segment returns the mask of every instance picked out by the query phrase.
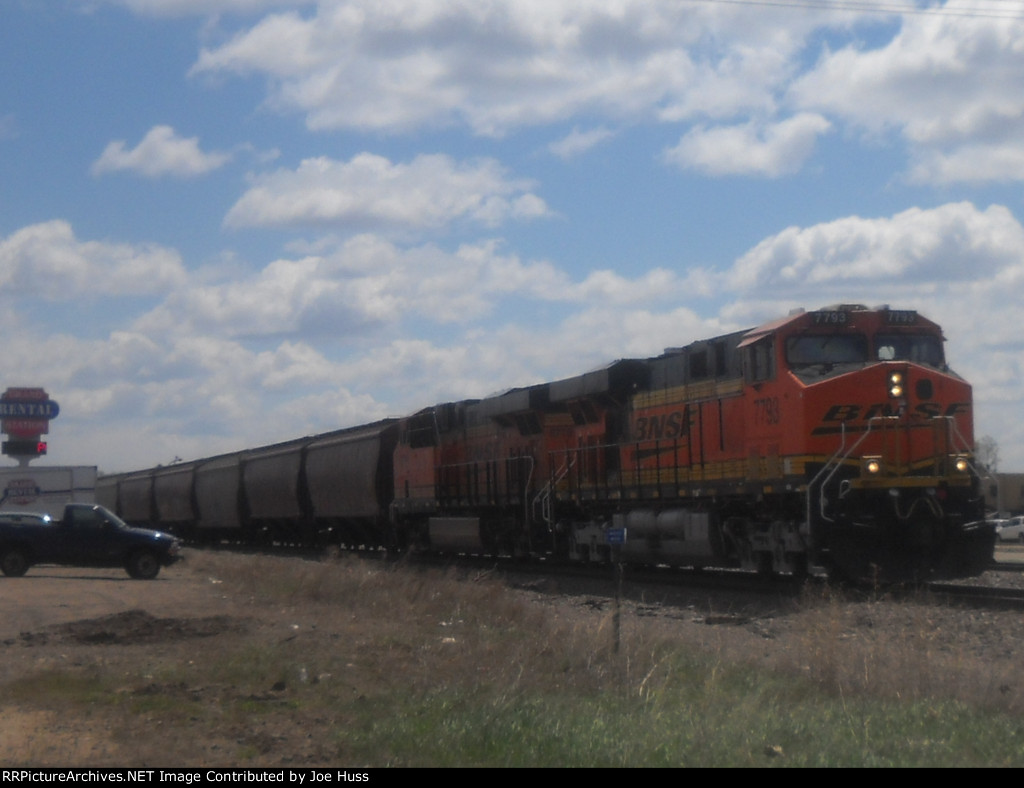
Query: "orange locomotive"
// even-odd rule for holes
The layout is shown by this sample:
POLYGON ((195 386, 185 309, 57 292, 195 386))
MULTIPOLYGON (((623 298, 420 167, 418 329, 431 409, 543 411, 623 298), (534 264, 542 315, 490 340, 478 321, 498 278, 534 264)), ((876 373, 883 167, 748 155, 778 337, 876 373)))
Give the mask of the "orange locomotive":
POLYGON ((973 423, 971 387, 945 365, 941 328, 915 312, 841 305, 791 316, 759 327, 673 349, 658 358, 622 361, 575 378, 515 390, 491 398, 438 405, 401 421, 395 452, 391 524, 399 541, 431 550, 519 555, 544 554, 579 560, 607 560, 614 546, 623 561, 688 566, 736 566, 766 572, 804 573, 813 564, 848 577, 890 579, 966 576, 979 573, 993 559, 994 533, 984 519, 979 477, 972 465, 973 423))

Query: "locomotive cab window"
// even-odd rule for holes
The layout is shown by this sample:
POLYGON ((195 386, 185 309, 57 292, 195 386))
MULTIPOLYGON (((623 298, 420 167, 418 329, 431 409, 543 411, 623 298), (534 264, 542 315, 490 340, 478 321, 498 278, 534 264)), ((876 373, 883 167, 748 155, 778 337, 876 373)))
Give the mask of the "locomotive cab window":
POLYGON ((786 344, 786 360, 791 368, 816 365, 832 365, 852 363, 864 363, 868 361, 868 340, 863 334, 825 334, 823 335, 802 335, 788 338, 786 344))
POLYGON ((878 334, 875 341, 877 359, 883 361, 908 361, 927 365, 938 368, 944 367, 944 355, 941 339, 933 335, 893 334, 878 334))

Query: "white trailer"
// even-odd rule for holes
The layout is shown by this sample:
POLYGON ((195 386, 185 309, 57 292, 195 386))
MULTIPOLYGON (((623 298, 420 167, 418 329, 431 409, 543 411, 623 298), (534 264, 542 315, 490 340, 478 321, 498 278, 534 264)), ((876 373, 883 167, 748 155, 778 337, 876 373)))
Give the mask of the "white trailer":
POLYGON ((97 466, 42 466, 38 467, 0 467, 0 511, 18 511, 46 513, 59 520, 67 503, 95 503, 97 466))

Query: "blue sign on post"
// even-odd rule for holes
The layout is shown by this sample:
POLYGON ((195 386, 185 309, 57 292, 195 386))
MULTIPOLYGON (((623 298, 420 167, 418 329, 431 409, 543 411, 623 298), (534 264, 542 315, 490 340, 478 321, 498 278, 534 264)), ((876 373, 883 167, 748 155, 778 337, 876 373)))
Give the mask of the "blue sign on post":
POLYGON ((622 528, 616 528, 605 530, 605 542, 609 545, 621 545, 626 543, 626 528, 622 528))

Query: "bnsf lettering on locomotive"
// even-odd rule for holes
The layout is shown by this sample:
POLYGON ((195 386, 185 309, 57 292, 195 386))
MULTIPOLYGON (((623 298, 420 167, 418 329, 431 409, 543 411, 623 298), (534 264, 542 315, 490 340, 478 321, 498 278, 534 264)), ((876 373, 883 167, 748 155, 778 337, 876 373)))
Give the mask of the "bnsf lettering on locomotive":
POLYGON ((941 415, 941 406, 939 403, 929 402, 919 403, 914 410, 915 413, 926 418, 935 418, 941 415))
POLYGON ((684 411, 674 411, 668 414, 643 417, 636 418, 634 432, 637 440, 675 439, 688 434, 689 428, 689 422, 684 411))
POLYGON ((865 408, 857 404, 841 404, 832 406, 823 418, 823 422, 841 422, 865 420, 881 417, 895 416, 899 414, 899 406, 894 404, 886 403, 871 404, 865 408))
POLYGON ((899 405, 892 403, 879 403, 870 405, 865 408, 857 404, 842 404, 832 406, 823 418, 823 422, 839 422, 867 420, 880 417, 890 417, 899 415, 899 405))
POLYGON ((846 405, 835 405, 831 407, 824 417, 822 421, 834 421, 838 422, 847 421, 852 421, 857 419, 860 411, 860 406, 855 404, 848 404, 846 405))
MULTIPOLYGON (((874 418, 883 417, 890 417, 899 415, 899 406, 892 403, 880 403, 870 405, 865 408, 857 404, 840 404, 832 406, 823 417, 822 422, 867 421, 874 418)), ((943 412, 942 403, 930 402, 921 402, 914 407, 914 414, 925 418, 952 417, 959 413, 970 413, 970 403, 950 403, 943 412)))
POLYGON ((897 403, 884 403, 882 404, 874 404, 868 407, 863 417, 864 421, 880 417, 890 417, 899 415, 901 406, 897 403))

